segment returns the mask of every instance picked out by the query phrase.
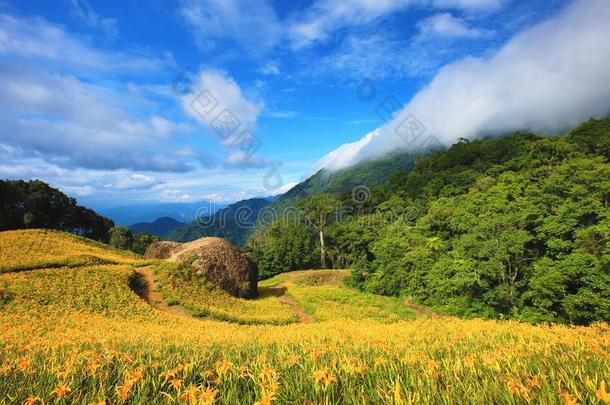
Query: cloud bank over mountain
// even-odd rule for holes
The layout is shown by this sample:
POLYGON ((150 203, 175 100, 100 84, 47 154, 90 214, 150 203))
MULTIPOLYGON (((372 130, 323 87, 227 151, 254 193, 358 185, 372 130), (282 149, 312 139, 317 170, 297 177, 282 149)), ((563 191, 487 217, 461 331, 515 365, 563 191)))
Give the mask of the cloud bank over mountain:
POLYGON ((459 137, 474 138, 491 135, 499 135, 516 130, 529 130, 538 133, 556 133, 590 118, 610 114, 610 3, 606 0, 576 0, 554 17, 517 34, 491 56, 480 58, 469 57, 447 65, 441 69, 431 82, 414 96, 387 124, 371 132, 356 142, 343 145, 319 161, 315 168, 342 169, 363 160, 385 154, 396 149, 418 149, 434 136, 442 145, 451 146, 459 137))

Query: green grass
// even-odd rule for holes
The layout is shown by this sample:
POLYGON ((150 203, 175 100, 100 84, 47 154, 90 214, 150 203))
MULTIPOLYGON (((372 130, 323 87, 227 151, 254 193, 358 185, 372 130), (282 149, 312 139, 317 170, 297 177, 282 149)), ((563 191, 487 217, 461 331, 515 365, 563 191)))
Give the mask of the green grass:
POLYGON ((293 298, 305 311, 313 316, 315 320, 319 322, 334 319, 359 320, 366 319, 373 319, 380 322, 387 323, 413 318, 413 314, 404 304, 402 299, 390 297, 385 297, 367 293, 363 293, 344 284, 344 280, 350 272, 339 270, 309 270, 282 274, 260 283, 261 287, 285 286, 287 294, 293 298))

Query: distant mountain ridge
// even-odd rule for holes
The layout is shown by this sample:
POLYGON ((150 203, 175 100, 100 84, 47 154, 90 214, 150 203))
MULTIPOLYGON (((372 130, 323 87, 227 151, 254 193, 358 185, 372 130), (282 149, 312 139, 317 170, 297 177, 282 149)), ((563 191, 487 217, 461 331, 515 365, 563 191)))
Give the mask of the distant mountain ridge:
POLYGON ((152 222, 142 222, 133 224, 129 226, 129 227, 135 235, 144 232, 163 238, 166 234, 175 229, 185 225, 185 223, 178 221, 173 218, 169 217, 161 217, 152 222))
MULTIPOLYGON (((199 202, 167 203, 155 203, 139 204, 127 206, 121 206, 97 210, 102 214, 110 218, 117 224, 127 226, 142 222, 152 222, 159 218, 165 217, 169 217, 181 222, 186 223, 193 221, 195 218, 198 210, 202 207, 209 207, 211 203, 204 201, 199 202)), ((216 209, 226 208, 226 204, 215 204, 216 209)))
POLYGON ((270 205, 272 202, 265 198, 255 198, 237 202, 217 211, 212 215, 204 216, 195 221, 175 229, 164 236, 164 239, 179 242, 189 242, 203 237, 212 236, 220 237, 228 240, 236 246, 243 246, 252 232, 260 214, 261 210, 270 205))

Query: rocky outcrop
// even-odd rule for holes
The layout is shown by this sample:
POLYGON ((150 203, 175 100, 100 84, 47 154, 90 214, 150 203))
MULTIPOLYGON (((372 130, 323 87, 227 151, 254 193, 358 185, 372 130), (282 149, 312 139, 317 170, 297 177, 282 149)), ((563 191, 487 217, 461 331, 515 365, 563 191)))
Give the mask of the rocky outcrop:
POLYGON ((210 282, 233 295, 239 297, 255 297, 257 293, 258 266, 244 253, 227 241, 221 238, 211 237, 206 237, 183 244, 175 242, 159 241, 150 245, 143 257, 150 259, 164 259, 174 262, 187 263, 198 276, 204 277, 210 282))
POLYGON ((169 259, 170 255, 179 248, 182 244, 176 242, 162 241, 158 241, 151 244, 147 249, 144 255, 144 258, 151 259, 169 259))

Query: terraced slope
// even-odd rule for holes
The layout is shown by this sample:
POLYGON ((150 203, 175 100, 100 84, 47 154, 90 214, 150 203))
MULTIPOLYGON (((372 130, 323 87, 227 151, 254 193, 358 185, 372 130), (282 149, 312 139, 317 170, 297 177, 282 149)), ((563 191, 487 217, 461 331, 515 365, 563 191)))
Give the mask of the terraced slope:
POLYGON ((67 267, 75 267, 99 264, 137 264, 143 260, 132 252, 114 250, 107 245, 56 230, 36 230, 20 230, 0 232, 0 272, 28 270, 44 268, 67 267))

